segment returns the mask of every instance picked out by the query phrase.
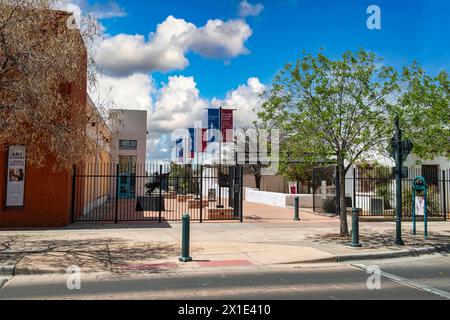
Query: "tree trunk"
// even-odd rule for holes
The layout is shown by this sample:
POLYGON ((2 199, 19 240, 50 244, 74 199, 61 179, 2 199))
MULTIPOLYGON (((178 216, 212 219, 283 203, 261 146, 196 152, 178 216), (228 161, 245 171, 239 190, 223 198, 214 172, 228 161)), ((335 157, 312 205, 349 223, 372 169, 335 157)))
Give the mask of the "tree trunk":
POLYGON ((259 191, 261 187, 261 180, 262 176, 260 175, 255 175, 255 179, 256 187, 259 191))
POLYGON ((338 162, 339 177, 340 193, 340 197, 339 201, 340 207, 340 236, 345 237, 351 236, 350 235, 348 228, 347 216, 346 199, 345 181, 346 173, 343 159, 339 159, 338 162))

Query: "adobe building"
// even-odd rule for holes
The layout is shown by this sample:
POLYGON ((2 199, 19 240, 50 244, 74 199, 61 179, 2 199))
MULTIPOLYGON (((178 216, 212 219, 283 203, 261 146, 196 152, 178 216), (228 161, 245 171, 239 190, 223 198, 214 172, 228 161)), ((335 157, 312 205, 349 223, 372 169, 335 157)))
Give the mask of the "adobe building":
MULTIPOLYGON (((63 227, 70 223, 71 219, 72 185, 72 172, 68 171, 54 173, 51 169, 55 162, 55 157, 49 154, 45 160, 44 165, 38 168, 29 164, 26 157, 27 146, 19 146, 0 146, 0 227, 63 227)), ((85 110, 89 109, 87 94, 87 62, 79 68, 80 75, 83 80, 77 85, 72 84, 66 87, 65 92, 74 102, 67 106, 75 111, 80 109, 85 110)), ((80 37, 79 49, 80 55, 87 56, 85 45, 80 37)), ((70 16, 70 13, 56 12, 60 14, 70 16)))
MULTIPOLYGON (((77 205, 80 210, 71 214, 84 215, 91 211, 95 208, 102 205, 108 200, 110 195, 111 181, 108 177, 111 172, 111 145, 112 135, 109 126, 103 118, 89 96, 88 96, 86 112, 89 120, 87 124, 86 133, 88 137, 88 142, 92 150, 90 154, 86 157, 85 163, 76 165, 74 173, 78 175, 95 176, 96 178, 89 182, 84 179, 76 179, 75 186, 78 198, 77 205)), ((76 218, 74 215, 72 218, 76 218)))
POLYGON ((111 110, 110 112, 115 119, 112 131, 111 156, 113 163, 119 164, 120 186, 120 192, 119 196, 122 198, 131 198, 138 194, 144 194, 144 179, 136 179, 136 176, 146 176, 146 170, 145 166, 147 153, 146 149, 147 143, 147 111, 131 110, 111 110))

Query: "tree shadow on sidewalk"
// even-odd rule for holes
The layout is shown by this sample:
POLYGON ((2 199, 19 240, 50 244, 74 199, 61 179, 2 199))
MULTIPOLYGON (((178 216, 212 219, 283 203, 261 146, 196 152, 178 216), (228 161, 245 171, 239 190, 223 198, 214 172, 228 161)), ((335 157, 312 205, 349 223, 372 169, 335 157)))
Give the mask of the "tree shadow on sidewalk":
POLYGON ((79 240, 38 240, 25 236, 10 238, 5 238, 4 236, 0 238, 0 263, 5 262, 16 265, 16 269, 21 270, 25 273, 66 273, 67 268, 73 266, 78 267, 81 271, 92 272, 108 272, 113 271, 116 265, 124 265, 136 263, 144 263, 159 261, 168 259, 173 260, 179 255, 179 245, 158 242, 148 243, 129 241, 118 238, 79 240))
MULTIPOLYGON (((377 249, 398 250, 404 248, 395 244, 396 234, 395 230, 383 230, 382 232, 371 229, 362 229, 360 232, 360 242, 363 249, 377 249)), ((433 232, 429 234, 429 238, 425 240, 422 232, 414 237, 410 232, 405 232, 401 235, 407 248, 420 248, 446 245, 450 245, 450 235, 441 233, 433 232)), ((351 237, 342 237, 337 234, 321 234, 307 235, 305 239, 319 244, 348 246, 351 242, 351 237)))

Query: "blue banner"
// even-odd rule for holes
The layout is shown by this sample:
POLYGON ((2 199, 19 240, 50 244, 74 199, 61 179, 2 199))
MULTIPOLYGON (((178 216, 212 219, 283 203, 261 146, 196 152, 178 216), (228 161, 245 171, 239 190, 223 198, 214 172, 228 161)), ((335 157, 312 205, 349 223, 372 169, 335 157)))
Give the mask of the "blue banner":
POLYGON ((219 137, 216 136, 212 130, 217 130, 220 132, 221 128, 220 123, 220 109, 208 109, 208 125, 207 129, 210 130, 208 134, 208 142, 219 142, 219 137))
POLYGON ((183 162, 184 160, 184 152, 183 143, 183 139, 180 139, 176 140, 176 153, 177 159, 179 162, 183 162))
POLYGON ((195 146, 195 129, 193 128, 189 128, 190 140, 190 158, 193 159, 195 154, 196 149, 195 146))

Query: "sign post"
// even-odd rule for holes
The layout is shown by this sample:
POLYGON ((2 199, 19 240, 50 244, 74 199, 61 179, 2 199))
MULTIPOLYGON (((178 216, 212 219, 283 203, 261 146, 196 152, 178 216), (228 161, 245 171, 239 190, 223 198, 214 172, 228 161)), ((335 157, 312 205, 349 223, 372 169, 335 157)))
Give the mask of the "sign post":
POLYGON ((391 156, 395 157, 396 168, 395 166, 396 189, 396 236, 395 245, 404 245, 402 238, 402 229, 401 225, 402 221, 402 180, 404 172, 403 168, 403 164, 406 160, 408 156, 411 152, 413 148, 412 142, 408 140, 402 140, 402 131, 400 128, 400 122, 398 116, 395 121, 395 135, 392 140, 391 151, 391 156))
POLYGON ((428 216, 427 207, 427 196, 428 186, 424 177, 419 176, 414 180, 412 188, 413 188, 412 199, 413 199, 412 208, 413 230, 413 235, 417 235, 416 226, 416 216, 424 215, 424 235, 426 240, 428 237, 428 231, 427 214, 428 216), (423 202, 419 202, 417 198, 417 193, 423 193, 423 202))

